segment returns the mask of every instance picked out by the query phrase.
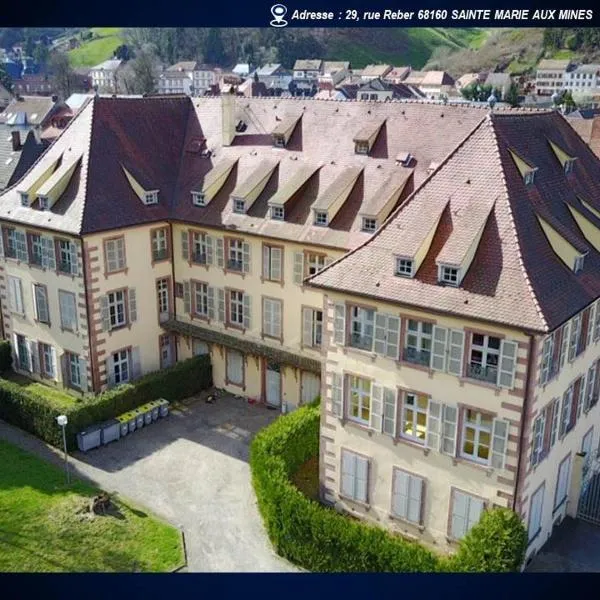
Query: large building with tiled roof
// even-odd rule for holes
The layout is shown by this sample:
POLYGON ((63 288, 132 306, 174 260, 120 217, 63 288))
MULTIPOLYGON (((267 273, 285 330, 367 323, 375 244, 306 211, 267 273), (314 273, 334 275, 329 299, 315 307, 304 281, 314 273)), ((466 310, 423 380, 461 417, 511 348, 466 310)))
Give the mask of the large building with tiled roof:
POLYGON ((325 354, 321 440, 321 485, 323 499, 353 514, 450 550, 487 507, 500 504, 521 514, 529 531, 528 558, 538 551, 565 514, 576 516, 581 489, 594 471, 600 421, 598 402, 600 318, 600 161, 560 114, 552 111, 531 113, 493 112, 480 121, 373 236, 308 280, 308 285, 324 293, 325 354))
POLYGON ((578 413, 562 412, 560 435, 530 459, 533 417, 559 415, 541 404, 568 391, 575 370, 586 372, 593 363, 595 333, 579 336, 571 353, 571 331, 584 332, 597 319, 586 312, 599 295, 595 226, 600 214, 597 159, 561 117, 554 113, 527 113, 418 102, 346 102, 224 96, 218 97, 90 98, 49 149, 16 184, 0 194, 2 312, 5 336, 13 342, 15 367, 26 376, 93 394, 199 353, 210 353, 215 385, 285 411, 323 395, 322 460, 323 500, 371 518, 447 549, 475 521, 485 503, 513 506, 534 524, 540 513, 540 541, 547 533, 548 498, 541 514, 535 487, 542 475, 548 489, 555 483, 558 454, 574 444, 585 424, 597 418, 595 385, 578 413), (547 341, 570 352, 564 366, 547 348, 547 341), (544 361, 545 384, 538 383, 542 346, 544 361), (450 530, 440 525, 450 517, 450 530))

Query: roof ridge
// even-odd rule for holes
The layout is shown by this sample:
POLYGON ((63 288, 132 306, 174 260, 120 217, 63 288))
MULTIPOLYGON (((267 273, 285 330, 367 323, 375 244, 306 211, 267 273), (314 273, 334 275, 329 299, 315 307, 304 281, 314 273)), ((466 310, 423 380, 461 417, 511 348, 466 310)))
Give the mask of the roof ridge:
POLYGON ((88 174, 91 157, 91 148, 94 124, 95 123, 94 116, 94 110, 95 112, 97 98, 94 96, 91 100, 91 105, 90 109, 91 113, 90 118, 88 142, 86 151, 84 151, 84 155, 81 166, 80 175, 81 181, 83 185, 83 205, 80 216, 78 228, 78 233, 80 234, 83 227, 83 223, 88 195, 88 174))
POLYGON ((518 262, 525 280, 525 284, 529 291, 536 310, 545 329, 548 330, 548 323, 546 319, 534 290, 523 259, 523 255, 518 235, 512 207, 510 200, 510 196, 508 186, 506 179, 504 166, 500 154, 500 149, 497 132, 492 118, 490 121, 492 127, 494 143, 496 147, 496 156, 500 166, 501 184, 504 189, 505 197, 511 229, 517 251, 517 256, 518 262))

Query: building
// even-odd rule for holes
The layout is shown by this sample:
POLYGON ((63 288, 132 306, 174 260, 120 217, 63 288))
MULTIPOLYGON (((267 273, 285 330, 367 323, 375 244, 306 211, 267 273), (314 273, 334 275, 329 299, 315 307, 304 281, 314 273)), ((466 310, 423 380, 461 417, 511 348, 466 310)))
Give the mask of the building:
POLYGON ((193 88, 194 96, 202 96, 218 83, 220 74, 220 70, 214 66, 203 64, 196 64, 193 73, 193 88))
POLYGON ((406 197, 485 115, 485 111, 414 103, 343 103, 316 101, 242 98, 229 94, 192 101, 185 97, 117 98, 95 97, 85 105, 25 177, 0 195, 4 258, 0 280, 12 291, 2 306, 6 331, 16 348, 15 364, 22 373, 81 390, 98 391, 201 352, 211 352, 215 385, 286 410, 319 394, 323 335, 322 294, 302 286, 302 280, 372 236, 396 204, 406 197), (403 119, 393 118, 401 107, 403 119))
POLYGON ((116 94, 120 92, 122 86, 119 82, 118 73, 125 63, 119 59, 110 59, 92 68, 89 73, 89 77, 93 88, 100 93, 109 93, 116 94))
POLYGON ((293 69, 293 74, 292 83, 294 87, 295 93, 303 95, 314 95, 318 90, 318 77, 323 74, 323 61, 319 59, 312 59, 310 60, 296 60, 293 69))
POLYGON ((491 86, 493 90, 498 90, 500 93, 500 97, 496 99, 500 101, 505 98, 510 88, 512 83, 512 79, 509 73, 489 73, 485 80, 485 85, 491 86))
POLYGON ((241 78, 245 78, 249 76, 251 71, 251 66, 247 63, 237 63, 232 70, 233 74, 241 78))
POLYGON ((563 60, 545 59, 540 61, 537 67, 535 84, 536 94, 540 96, 552 96, 555 92, 557 93, 564 89, 565 85, 565 78, 566 72, 572 68, 572 64, 570 60, 563 60))
POLYGON ((4 110, 5 107, 9 104, 13 97, 11 93, 1 84, 0 85, 0 111, 4 110))
POLYGON ((600 92, 600 65, 596 64, 582 64, 565 71, 564 76, 564 89, 574 94, 587 95, 598 95, 600 92))
POLYGON ((322 74, 318 75, 318 86, 320 90, 327 89, 333 89, 347 77, 351 73, 350 66, 350 62, 346 61, 324 61, 323 63, 322 74))
POLYGON ((409 75, 411 71, 411 66, 400 66, 398 67, 393 67, 383 78, 386 82, 397 84, 403 82, 409 75))
POLYGON ((582 478, 594 471, 600 430, 600 409, 598 405, 600 317, 600 191, 595 183, 600 177, 600 162, 558 112, 493 111, 478 123, 370 239, 308 280, 309 286, 324 293, 324 352, 320 471, 322 499, 340 509, 441 549, 452 550, 487 507, 506 506, 521 514, 528 531, 527 558, 536 553, 566 514, 576 515, 582 478))
POLYGON ((366 66, 361 73, 361 77, 363 81, 369 81, 373 79, 384 79, 393 69, 393 65, 376 64, 372 64, 366 66))
POLYGON ((445 71, 426 71, 418 84, 412 84, 410 75, 404 82, 407 86, 411 84, 418 88, 428 99, 438 100, 452 94, 455 89, 455 83, 453 78, 445 71))
POLYGON ((592 109, 588 110, 580 109, 568 114, 566 117, 570 124, 580 136, 590 147, 593 152, 600 158, 600 115, 597 110, 592 109))
POLYGON ((409 99, 407 98, 417 99, 422 98, 423 94, 416 89, 401 83, 397 84, 389 83, 380 79, 370 79, 356 90, 356 99, 360 100, 379 101, 388 101, 394 99, 409 99))
POLYGON ((44 74, 23 74, 21 78, 13 81, 13 90, 15 94, 24 95, 39 95, 48 96, 52 95, 54 87, 52 79, 48 76, 44 74))
POLYGON ((288 91, 292 78, 290 72, 284 68, 280 63, 269 63, 260 67, 253 73, 249 77, 249 79, 258 79, 258 82, 264 85, 267 89, 274 90, 288 91))
POLYGON ((0 123, 0 192, 12 185, 22 177, 25 173, 41 155, 49 145, 42 140, 39 141, 34 131, 23 131, 19 129, 15 129, 5 124, 0 123))
POLYGON ((472 85, 484 82, 487 74, 473 73, 465 73, 460 77, 456 80, 455 84, 456 90, 460 91, 472 85))
POLYGON ((0 114, 0 124, 4 124, 14 129, 19 129, 26 132, 32 129, 41 130, 47 126, 53 113, 57 107, 56 97, 28 96, 17 96, 0 114))
POLYGON ((186 62, 180 62, 173 65, 163 71, 158 78, 157 87, 158 94, 182 94, 191 95, 194 87, 193 74, 196 64, 195 60, 186 62))

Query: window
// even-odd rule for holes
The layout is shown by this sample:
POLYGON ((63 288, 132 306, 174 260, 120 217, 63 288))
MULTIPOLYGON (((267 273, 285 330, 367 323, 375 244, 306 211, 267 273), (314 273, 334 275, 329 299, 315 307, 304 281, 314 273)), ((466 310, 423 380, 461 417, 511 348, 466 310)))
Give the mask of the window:
POLYGON ((7 258, 17 258, 17 249, 16 230, 13 228, 3 228, 4 238, 4 253, 7 258))
POLYGON ((401 436, 411 440, 420 444, 425 444, 427 428, 427 416, 429 403, 429 399, 426 395, 407 392, 404 397, 402 409, 402 415, 401 436))
POLYGON ((545 338, 542 349, 542 356, 540 374, 540 384, 545 384, 550 378, 552 371, 552 363, 554 347, 554 335, 550 335, 545 338))
POLYGON ((531 459, 531 464, 534 466, 538 464, 543 457, 545 433, 546 433, 546 411, 543 411, 540 416, 535 419, 533 426, 533 435, 531 459))
POLYGON ((144 202, 146 205, 150 205, 157 204, 158 202, 158 191, 151 191, 149 192, 145 192, 144 197, 144 202))
POLYGON ((582 270, 584 265, 584 261, 585 255, 579 255, 575 257, 573 270, 576 273, 582 270))
POLYGON ((458 540, 465 536, 468 532, 479 520, 484 509, 484 501, 481 499, 461 491, 454 489, 452 491, 452 503, 450 529, 450 536, 454 539, 458 540))
POLYGON ((327 226, 328 224, 328 216, 327 212, 321 211, 316 211, 314 217, 314 225, 321 226, 327 226))
POLYGON ((192 197, 192 203, 196 206, 197 206, 201 207, 206 206, 206 198, 204 193, 202 192, 193 192, 191 193, 192 197))
POLYGON ((236 213, 244 214, 245 212, 245 201, 242 199, 238 198, 234 198, 233 201, 233 212, 236 213))
POLYGON ((25 313, 23 300, 22 285, 20 278, 8 275, 9 299, 9 308, 11 312, 23 315, 25 313))
POLYGON ((533 184, 534 183, 535 175, 535 171, 529 171, 524 174, 524 184, 528 186, 533 184))
POLYGON ((209 314, 209 299, 208 284, 200 282, 193 282, 194 290, 194 313, 198 316, 208 318, 209 314))
POLYGON ((489 415, 469 409, 467 409, 464 414, 461 455, 466 458, 482 463, 488 463, 490 459, 490 452, 493 422, 493 418, 489 415))
POLYGON ((430 365, 431 356, 432 336, 433 324, 409 319, 407 324, 406 345, 404 352, 404 359, 409 362, 426 366, 430 365))
POLYGON ((112 354, 112 358, 113 380, 115 385, 126 383, 130 381, 129 350, 122 350, 112 354))
POLYGON ((263 298, 263 335, 279 339, 282 338, 282 301, 268 298, 263 298))
POLYGON ((58 271, 67 274, 71 274, 75 272, 75 265, 73 264, 76 257, 72 251, 72 244, 67 240, 58 240, 57 244, 58 254, 58 271))
POLYGON ((455 267, 451 267, 442 265, 439 268, 439 282, 442 283, 453 286, 458 286, 460 269, 455 267))
POLYGON ((76 297, 74 293, 59 290, 59 305, 61 324, 62 329, 66 330, 75 331, 77 327, 76 297))
POLYGON ((392 514, 397 517, 419 525, 422 521, 422 501, 424 486, 424 480, 417 476, 411 474, 399 469, 394 469, 393 482, 392 505, 392 514))
POLYGON ((349 418, 352 420, 368 426, 370 424, 371 402, 371 381, 357 376, 349 376, 349 418))
POLYGON ((472 339, 470 357, 470 362, 468 366, 468 376, 472 378, 492 383, 496 383, 498 375, 498 369, 501 341, 498 337, 472 333, 472 339))
POLYGON ((545 486, 543 483, 535 492, 531 498, 529 514, 528 535, 528 539, 530 542, 539 534, 541 527, 542 515, 545 486))
POLYGON ((369 462, 367 458, 343 449, 341 459, 342 465, 341 492, 342 496, 355 501, 366 503, 368 502, 368 484, 369 462))
POLYGON ((263 279, 271 281, 282 281, 283 249, 275 246, 263 245, 263 279))
POLYGON ((228 254, 227 267, 229 270, 243 272, 243 247, 244 245, 242 240, 238 239, 232 239, 228 241, 228 254))
POLYGON ((283 206, 271 206, 270 209, 270 215, 271 219, 275 220, 279 220, 284 221, 285 211, 283 206))
POLYGON ((552 403, 552 421, 550 435, 550 447, 553 447, 557 439, 558 434, 559 430, 560 414, 560 402, 558 398, 555 398, 552 403))
POLYGON ((598 400, 598 383, 597 378, 598 362, 595 362, 588 370, 587 381, 585 397, 585 412, 589 411, 593 406, 595 406, 598 400))
POLYGON ((126 265, 125 252, 125 242, 124 237, 121 237, 104 241, 104 247, 106 262, 106 267, 107 273, 117 272, 125 269, 126 265))
POLYGON ((200 264, 208 264, 208 242, 206 234, 201 233, 197 232, 192 232, 192 250, 191 259, 193 263, 200 264))
POLYGON ((564 173, 566 174, 570 174, 573 170, 575 161, 572 159, 570 159, 565 161, 564 166, 564 173))
POLYGON ((168 259, 169 257, 168 230, 167 228, 162 228, 153 230, 151 235, 152 251, 152 260, 155 262, 168 259))
POLYGON ((16 351, 18 364, 18 368, 22 370, 31 371, 31 358, 29 350, 25 336, 18 334, 16 336, 17 343, 16 351))
POLYGON ((351 319, 350 346, 365 350, 371 350, 373 345, 374 321, 375 310, 367 309, 355 306, 350 307, 351 319))
POLYGON ((406 277, 412 277, 413 275, 414 261, 411 259, 401 258, 397 257, 396 260, 396 275, 406 277))
POLYGON ((243 386, 244 384, 244 355, 237 351, 228 349, 227 351, 226 366, 227 371, 226 376, 227 381, 236 385, 243 386))
POLYGON ((362 141, 359 141, 355 142, 355 153, 358 154, 365 154, 365 155, 369 153, 369 146, 368 142, 362 141))
POLYGON ((20 196, 21 204, 24 207, 28 207, 30 206, 29 199, 29 194, 25 192, 20 192, 20 196))
POLYGON ((362 222, 362 230, 366 232, 372 232, 376 231, 377 227, 377 221, 375 218, 371 218, 363 217, 362 222))
POLYGON ((34 299, 35 317, 38 322, 49 324, 50 320, 48 301, 47 293, 47 289, 45 285, 33 284, 34 299))
POLYGON ((313 275, 321 271, 326 265, 326 256, 322 254, 308 253, 307 252, 305 261, 306 265, 306 277, 313 275))
POLYGON ((558 510, 563 504, 567 498, 568 494, 571 458, 569 454, 560 464, 558 472, 554 505, 554 511, 558 510))
POLYGON ((82 387, 82 376, 79 356, 71 353, 67 353, 66 358, 67 372, 68 382, 71 387, 80 388, 82 387))
POLYGON ((285 141, 285 137, 281 135, 274 134, 273 136, 273 140, 274 146, 279 147, 285 147, 286 143, 285 141))
POLYGON ((113 329, 126 325, 126 315, 125 294, 123 290, 108 293, 108 304, 110 324, 110 328, 113 329))
POLYGON ((559 432, 559 437, 561 438, 570 430, 571 426, 572 400, 573 402, 573 384, 563 393, 563 399, 561 413, 559 432))
POLYGON ((243 326, 244 318, 243 320, 244 306, 244 293, 239 291, 230 290, 229 295, 229 324, 240 326, 243 326))
POLYGON ((311 347, 320 347, 322 343, 323 321, 323 315, 322 311, 310 308, 303 308, 303 345, 311 347))
POLYGON ((159 317, 160 321, 168 319, 169 311, 169 278, 162 278, 156 281, 156 285, 158 305, 159 317))
POLYGON ((56 378, 55 357, 54 349, 50 345, 39 342, 40 368, 40 373, 44 376, 54 379, 56 378))
POLYGON ((42 266, 43 262, 42 239, 40 235, 36 234, 29 234, 29 248, 30 252, 29 259, 30 264, 42 266))

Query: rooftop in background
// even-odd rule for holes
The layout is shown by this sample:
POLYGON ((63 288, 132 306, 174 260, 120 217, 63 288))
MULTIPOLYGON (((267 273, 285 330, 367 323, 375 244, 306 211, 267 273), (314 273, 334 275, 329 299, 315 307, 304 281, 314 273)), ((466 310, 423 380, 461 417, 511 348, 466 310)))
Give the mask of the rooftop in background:
POLYGON ((119 59, 109 59, 95 66, 90 69, 92 71, 100 70, 107 71, 116 71, 121 65, 123 61, 119 59))
POLYGON ((186 71, 191 71, 195 70, 196 66, 196 61, 183 61, 175 64, 167 68, 165 72, 167 73, 177 71, 177 72, 186 71))
POLYGON ((321 70, 323 62, 321 59, 300 59, 295 61, 294 70, 300 70, 304 71, 309 70, 321 70))
POLYGON ((51 97, 35 96, 22 96, 13 100, 0 115, 0 122, 9 125, 32 126, 37 126, 43 124, 53 109, 55 102, 51 97))
POLYGON ((37 142, 33 132, 19 131, 15 131, 10 127, 4 124, 0 124, 0 191, 12 185, 21 178, 39 157, 43 152, 47 148, 48 144, 43 142, 37 142), (17 137, 13 138, 13 132, 17 137))
POLYGON ((544 59, 539 62, 537 66, 537 70, 566 70, 572 63, 572 61, 568 60, 544 59))

